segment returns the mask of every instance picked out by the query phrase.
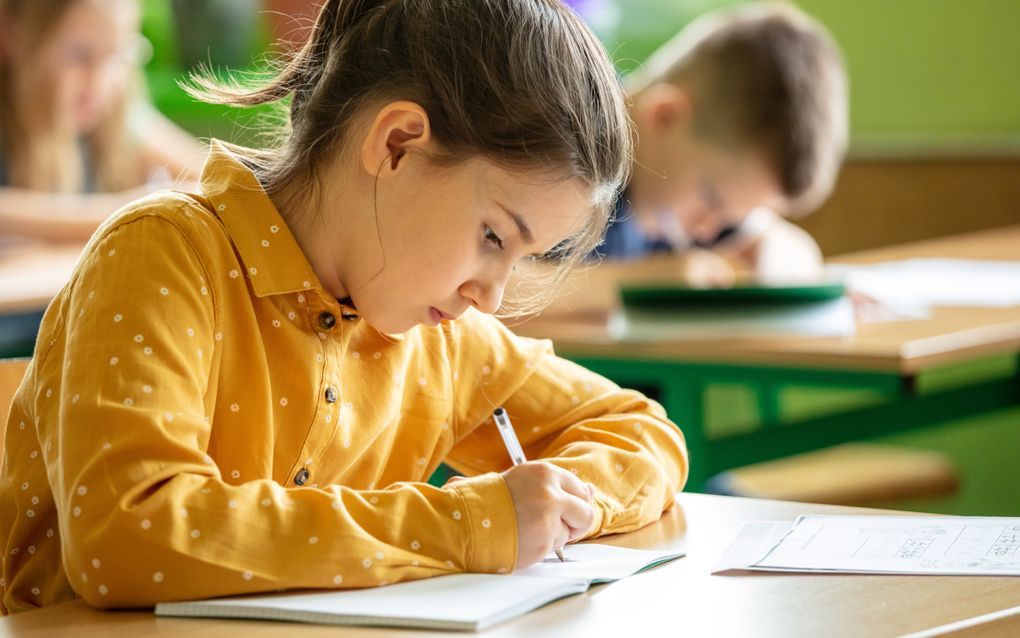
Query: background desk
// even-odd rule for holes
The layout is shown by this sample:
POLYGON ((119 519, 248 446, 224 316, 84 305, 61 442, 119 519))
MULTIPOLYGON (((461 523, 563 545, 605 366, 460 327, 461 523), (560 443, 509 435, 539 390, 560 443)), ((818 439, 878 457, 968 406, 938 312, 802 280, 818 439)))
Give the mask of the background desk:
POLYGON ((0 358, 31 355, 39 322, 45 308, 68 280, 83 248, 81 244, 53 244, 24 242, 0 244, 0 358))
MULTIPOLYGON (((946 577, 784 574, 709 575, 709 570, 746 520, 792 520, 801 513, 863 513, 871 510, 680 493, 678 505, 655 524, 632 533, 599 540, 631 547, 684 549, 688 556, 666 566, 557 602, 479 634, 488 637, 595 636, 891 636, 928 629, 1015 607, 1020 603, 1020 577, 946 577)), ((135 638, 162 636, 267 638, 285 633, 296 638, 399 635, 426 637, 470 634, 331 627, 267 622, 157 618, 149 611, 99 612, 77 601, 0 619, 0 635, 16 638, 128 636, 135 638)), ((1020 630, 1020 615, 978 626, 971 635, 1016 635, 1020 630)))
MULTIPOLYGON (((610 340, 604 322, 587 322, 564 315, 529 321, 513 327, 519 334, 552 338, 559 354, 571 358, 626 386, 637 387, 656 395, 685 433, 692 458, 690 490, 700 489, 708 477, 727 469, 844 442, 902 431, 1020 404, 1020 307, 1004 308, 935 307, 929 319, 860 325, 856 335, 849 338, 790 337, 684 341, 636 344, 610 340), (720 437, 710 437, 705 428, 706 389, 719 383, 751 387, 756 396, 761 426, 720 437), (780 401, 784 393, 805 388, 854 390, 864 398, 852 410, 829 408, 824 413, 784 414, 780 401), (993 356, 1006 357, 1002 373, 995 378, 970 380, 936 387, 926 380, 940 370, 993 356)), ((1005 228, 836 257, 838 263, 872 263, 916 257, 953 257, 996 260, 1020 260, 1020 225, 1005 228)), ((603 264, 588 276, 589 282, 564 303, 572 305, 579 316, 599 316, 599 309, 609 305, 621 281, 646 281, 667 278, 672 269, 668 258, 637 264, 603 264)))

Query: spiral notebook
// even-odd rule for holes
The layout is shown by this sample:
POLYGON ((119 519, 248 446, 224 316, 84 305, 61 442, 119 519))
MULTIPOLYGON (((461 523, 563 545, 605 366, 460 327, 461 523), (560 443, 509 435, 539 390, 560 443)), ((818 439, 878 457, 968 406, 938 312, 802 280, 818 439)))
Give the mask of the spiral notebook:
POLYGON ((509 575, 475 574, 456 574, 367 589, 331 591, 308 591, 157 604, 155 614, 161 616, 255 619, 334 625, 359 625, 467 631, 478 631, 533 610, 557 599, 584 592, 592 585, 612 582, 681 557, 682 553, 641 550, 591 543, 564 547, 566 562, 561 562, 554 556, 509 575))

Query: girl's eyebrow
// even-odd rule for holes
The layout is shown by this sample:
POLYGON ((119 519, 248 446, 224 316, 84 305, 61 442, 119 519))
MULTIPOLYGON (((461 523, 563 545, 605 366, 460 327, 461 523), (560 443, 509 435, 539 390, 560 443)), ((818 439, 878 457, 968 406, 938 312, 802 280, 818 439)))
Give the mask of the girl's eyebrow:
POLYGON ((523 239, 525 244, 530 244, 534 243, 534 237, 524 218, 501 204, 497 204, 502 211, 513 221, 523 239))

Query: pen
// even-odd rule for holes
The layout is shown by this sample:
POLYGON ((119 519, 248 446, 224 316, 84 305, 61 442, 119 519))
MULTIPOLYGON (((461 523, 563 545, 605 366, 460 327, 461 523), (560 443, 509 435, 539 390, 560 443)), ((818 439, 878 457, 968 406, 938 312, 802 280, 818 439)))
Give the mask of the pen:
MULTIPOLYGON (((514 466, 519 465, 523 463, 527 460, 506 411, 503 407, 497 407, 493 413, 493 417, 505 446, 514 466)), ((554 550, 556 555, 561 562, 566 561, 561 547, 554 550)))

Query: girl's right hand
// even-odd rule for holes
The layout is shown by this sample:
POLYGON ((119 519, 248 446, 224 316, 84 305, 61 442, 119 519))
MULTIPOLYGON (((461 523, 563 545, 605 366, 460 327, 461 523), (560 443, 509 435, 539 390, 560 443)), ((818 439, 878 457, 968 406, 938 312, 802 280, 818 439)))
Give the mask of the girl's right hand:
POLYGON ((526 463, 512 467, 501 474, 509 488, 514 504, 517 521, 518 553, 515 568, 525 567, 542 559, 555 549, 584 536, 591 528, 595 521, 591 487, 569 471, 548 463, 538 461, 526 463))

